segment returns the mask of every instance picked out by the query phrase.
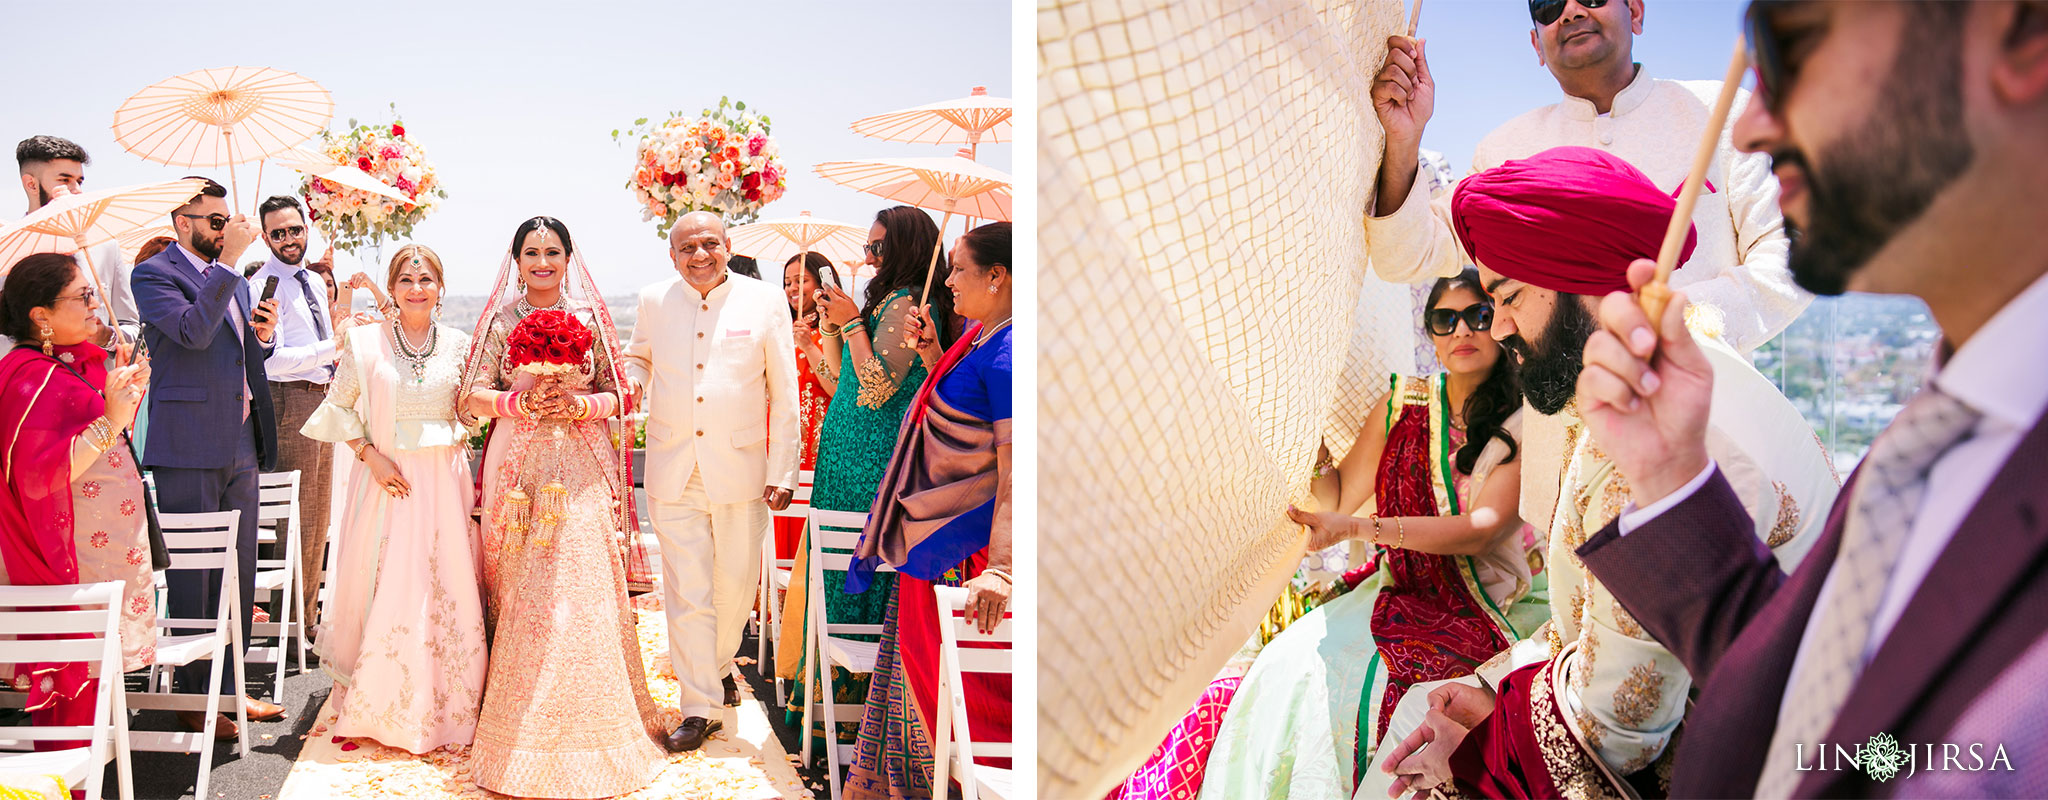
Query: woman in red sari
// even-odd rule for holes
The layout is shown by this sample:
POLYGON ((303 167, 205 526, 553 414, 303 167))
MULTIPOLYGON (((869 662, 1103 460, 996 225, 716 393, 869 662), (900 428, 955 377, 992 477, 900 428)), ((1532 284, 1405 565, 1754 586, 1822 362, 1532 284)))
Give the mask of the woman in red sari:
POLYGON ((1147 764, 1119 789, 1121 798, 1250 797, 1338 800, 1352 796, 1361 764, 1373 752, 1393 701, 1412 683, 1462 675, 1533 628, 1548 604, 1529 602, 1533 584, 1522 525, 1515 511, 1520 486, 1515 441, 1519 396, 1510 364, 1487 332, 1492 312, 1473 270, 1436 283, 1425 306, 1425 321, 1444 372, 1424 377, 1392 376, 1355 442, 1336 469, 1318 479, 1313 488, 1326 513, 1290 512, 1295 521, 1310 527, 1312 552, 1355 537, 1375 545, 1374 561, 1344 577, 1349 590, 1297 619, 1262 649, 1233 690, 1228 676, 1220 678, 1147 764))
MULTIPOLYGON (((154 661, 155 611, 142 479, 124 433, 133 422, 150 378, 147 363, 130 363, 131 351, 124 344, 116 369, 106 369, 108 353, 91 342, 106 330, 95 313, 99 307, 89 278, 70 255, 36 254, 14 265, 0 290, 0 331, 17 344, 0 362, 0 468, 5 478, 0 495, 0 585, 57 585, 119 581, 126 585, 120 629, 125 669, 137 669, 154 661)), ((38 725, 89 725, 94 683, 85 664, 14 665, 13 686, 30 694, 27 705, 38 725)))

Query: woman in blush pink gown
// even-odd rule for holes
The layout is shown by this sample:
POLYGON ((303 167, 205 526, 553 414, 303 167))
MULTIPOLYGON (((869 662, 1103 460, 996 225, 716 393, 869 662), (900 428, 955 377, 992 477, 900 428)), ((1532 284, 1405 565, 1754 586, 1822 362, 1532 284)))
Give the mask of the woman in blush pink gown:
POLYGON ((367 738, 415 753, 473 741, 487 669, 480 581, 480 547, 470 519, 474 490, 464 431, 454 412, 470 335, 433 321, 441 296, 441 264, 432 249, 410 244, 393 255, 388 285, 399 311, 391 323, 350 328, 330 394, 302 430, 310 438, 345 443, 356 452, 339 506, 343 510, 334 576, 335 596, 325 612, 316 647, 335 682, 336 736, 367 738))

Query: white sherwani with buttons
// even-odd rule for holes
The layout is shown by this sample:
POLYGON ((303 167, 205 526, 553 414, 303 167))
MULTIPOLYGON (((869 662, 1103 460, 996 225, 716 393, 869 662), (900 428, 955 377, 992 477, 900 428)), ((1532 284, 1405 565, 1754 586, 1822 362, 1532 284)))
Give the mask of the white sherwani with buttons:
POLYGON ((794 490, 797 477, 799 442, 797 379, 790 314, 783 292, 758 280, 727 272, 720 284, 703 294, 679 276, 647 287, 639 294, 638 317, 625 353, 627 376, 643 388, 648 412, 645 487, 650 503, 649 515, 660 544, 671 662, 679 683, 682 714, 710 718, 722 705, 721 678, 741 644, 745 621, 754 601, 760 550, 770 517, 762 495, 769 485, 794 490))

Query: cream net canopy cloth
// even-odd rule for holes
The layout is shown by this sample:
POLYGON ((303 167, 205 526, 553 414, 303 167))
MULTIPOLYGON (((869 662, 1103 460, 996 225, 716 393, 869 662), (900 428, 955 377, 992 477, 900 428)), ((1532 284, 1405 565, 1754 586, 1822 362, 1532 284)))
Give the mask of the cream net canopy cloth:
POLYGON ((1098 798, 1144 759, 1266 613, 1302 554, 1302 535, 1282 511, 1304 493, 1319 443, 1327 436, 1339 454, 1350 444, 1387 371, 1413 368, 1412 302, 1406 288, 1367 277, 1362 223, 1383 140, 1368 97, 1387 39, 1405 23, 1401 2, 1043 1, 1038 16, 1040 55, 1040 477, 1039 795, 1098 798))

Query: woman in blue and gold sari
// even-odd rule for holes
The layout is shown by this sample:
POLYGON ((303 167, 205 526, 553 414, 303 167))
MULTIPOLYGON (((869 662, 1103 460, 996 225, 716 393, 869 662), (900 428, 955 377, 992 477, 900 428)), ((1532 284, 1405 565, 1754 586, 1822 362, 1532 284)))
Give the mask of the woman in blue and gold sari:
MULTIPOLYGON (((844 790, 848 798, 945 797, 946 787, 932 787, 933 710, 948 699, 935 696, 940 640, 933 585, 965 586, 969 592, 965 614, 986 633, 1003 620, 1011 594, 1011 308, 1010 223, 1000 222, 970 230, 953 249, 947 285, 959 314, 974 321, 960 340, 941 355, 930 322, 922 314, 910 323, 911 338, 932 375, 911 405, 845 585, 849 594, 866 591, 878 562, 886 562, 899 572, 888 594, 881 647, 868 692, 855 755, 844 790)), ((1009 741, 1012 699, 1009 675, 964 674, 967 718, 976 742, 1009 741)), ((990 759, 989 765, 1007 767, 1007 759, 990 759)))

